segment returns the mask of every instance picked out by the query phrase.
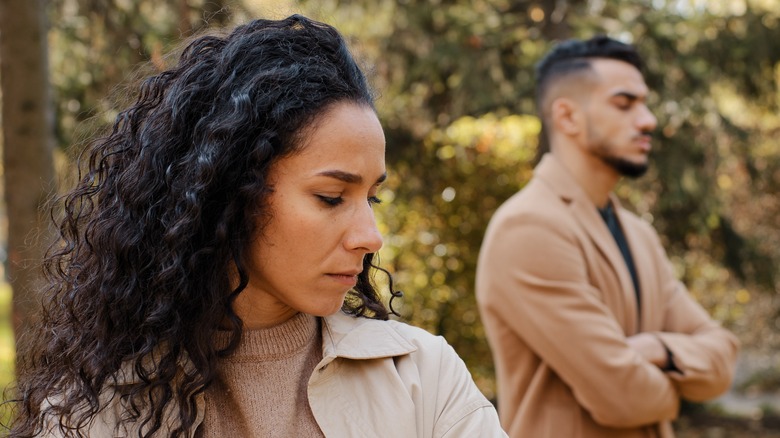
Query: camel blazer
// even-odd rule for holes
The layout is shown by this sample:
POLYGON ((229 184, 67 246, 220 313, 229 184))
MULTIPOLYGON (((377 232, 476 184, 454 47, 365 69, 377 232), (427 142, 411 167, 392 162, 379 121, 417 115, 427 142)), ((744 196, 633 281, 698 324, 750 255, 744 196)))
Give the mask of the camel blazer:
POLYGON ((738 340, 709 317, 675 277, 658 237, 653 228, 611 199, 633 256, 641 291, 641 315, 638 309, 632 278, 616 243, 596 207, 564 167, 549 153, 541 161, 528 185, 499 208, 489 224, 479 257, 476 285, 478 304, 496 364, 499 416, 510 437, 538 438, 615 437, 673 437, 670 421, 677 416, 680 398, 699 402, 716 397, 730 386, 738 348, 738 340), (640 332, 654 332, 671 353, 677 371, 665 372, 650 363, 627 345, 626 338, 640 332))

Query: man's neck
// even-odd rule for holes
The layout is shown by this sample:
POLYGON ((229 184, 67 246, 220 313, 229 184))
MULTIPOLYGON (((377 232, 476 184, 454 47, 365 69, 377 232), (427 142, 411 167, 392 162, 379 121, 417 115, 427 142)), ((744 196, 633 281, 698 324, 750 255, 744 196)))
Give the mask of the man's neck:
POLYGON ((621 177, 616 171, 597 157, 586 154, 579 154, 574 151, 574 145, 559 145, 560 147, 552 148, 552 153, 561 164, 566 168, 576 181, 583 189, 590 200, 599 208, 606 206, 609 200, 609 195, 621 177), (562 146, 571 148, 565 153, 560 152, 562 146))

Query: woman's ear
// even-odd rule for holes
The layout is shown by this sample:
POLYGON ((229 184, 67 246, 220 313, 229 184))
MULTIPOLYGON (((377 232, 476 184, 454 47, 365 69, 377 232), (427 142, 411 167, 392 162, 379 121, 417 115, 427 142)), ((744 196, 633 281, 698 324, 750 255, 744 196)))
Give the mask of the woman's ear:
POLYGON ((551 117, 553 125, 556 130, 567 136, 577 136, 583 129, 584 116, 581 110, 580 104, 576 101, 570 98, 564 97, 559 97, 552 102, 551 107, 551 117))

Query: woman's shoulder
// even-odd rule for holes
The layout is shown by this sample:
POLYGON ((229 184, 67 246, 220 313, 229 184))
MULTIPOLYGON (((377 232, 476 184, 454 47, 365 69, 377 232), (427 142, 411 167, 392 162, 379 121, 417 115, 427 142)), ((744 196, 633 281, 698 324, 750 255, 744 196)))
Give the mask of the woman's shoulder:
POLYGON ((342 314, 338 316, 326 318, 326 325, 334 327, 324 338, 324 355, 356 360, 364 359, 393 358, 396 366, 407 362, 416 364, 414 368, 428 381, 437 381, 444 377, 470 380, 470 375, 464 363, 457 353, 442 336, 432 334, 424 329, 396 320, 375 320, 342 314))
POLYGON ((325 328, 323 335, 326 350, 331 345, 337 356, 359 358, 364 358, 386 356, 397 356, 409 354, 440 355, 446 352, 449 346, 443 337, 432 334, 421 328, 396 320, 377 320, 340 313, 325 318, 325 328))
POLYGON ((420 346, 433 347, 441 348, 442 346, 447 344, 446 340, 440 335, 435 335, 422 328, 397 320, 388 320, 386 321, 376 321, 386 324, 401 336, 413 343, 420 346))

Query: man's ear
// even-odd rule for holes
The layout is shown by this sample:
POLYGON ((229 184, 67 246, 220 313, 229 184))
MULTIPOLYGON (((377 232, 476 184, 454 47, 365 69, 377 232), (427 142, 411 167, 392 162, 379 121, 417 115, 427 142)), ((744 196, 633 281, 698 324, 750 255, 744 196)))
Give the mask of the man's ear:
POLYGON ((575 136, 579 134, 583 128, 584 115, 581 110, 580 104, 576 101, 570 98, 564 97, 559 97, 552 102, 551 107, 551 118, 556 130, 568 136, 575 136))

